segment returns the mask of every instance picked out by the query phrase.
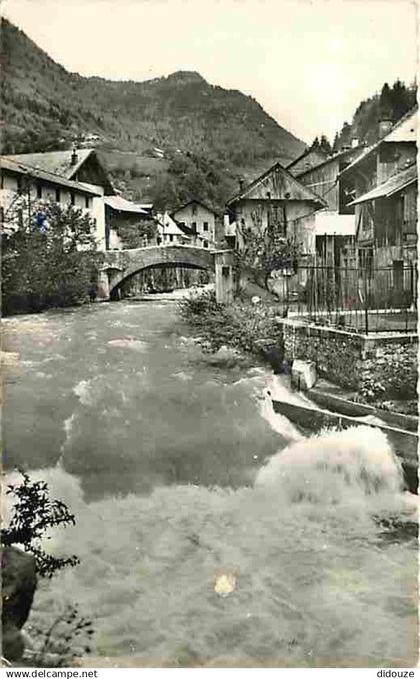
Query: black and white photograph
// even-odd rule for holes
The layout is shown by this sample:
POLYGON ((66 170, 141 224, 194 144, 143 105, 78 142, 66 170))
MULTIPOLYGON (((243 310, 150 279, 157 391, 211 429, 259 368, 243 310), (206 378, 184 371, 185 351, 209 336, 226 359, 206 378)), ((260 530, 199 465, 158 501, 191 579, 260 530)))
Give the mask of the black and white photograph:
POLYGON ((372 677, 415 676, 398 670, 418 668, 418 474, 417 39, 418 5, 413 0, 2 0, 0 42, 0 143, 2 466, 2 666, 10 676, 24 676, 19 668, 71 672, 36 676, 98 677, 109 667, 119 676, 128 668, 372 669, 372 677))

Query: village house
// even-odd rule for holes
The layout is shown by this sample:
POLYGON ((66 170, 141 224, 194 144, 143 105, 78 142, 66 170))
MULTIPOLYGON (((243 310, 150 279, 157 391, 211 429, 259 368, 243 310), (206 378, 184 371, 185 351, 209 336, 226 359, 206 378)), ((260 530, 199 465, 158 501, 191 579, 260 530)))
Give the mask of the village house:
POLYGON ((119 195, 104 196, 105 212, 105 230, 106 250, 125 249, 132 247, 140 247, 150 245, 156 243, 157 224, 151 212, 153 205, 140 205, 126 199, 119 195))
MULTIPOLYGON (((135 239, 136 231, 143 229, 145 221, 151 221, 152 204, 138 205, 116 194, 108 174, 95 149, 75 148, 71 150, 31 153, 3 156, 1 165, 20 165, 38 177, 38 185, 42 176, 55 177, 56 181, 67 182, 90 188, 101 198, 92 201, 91 214, 96 221, 98 248, 101 250, 126 248, 135 239), (122 233, 130 235, 125 242, 122 233)), ((37 193, 43 200, 54 201, 64 204, 70 203, 76 207, 84 207, 85 203, 83 198, 77 198, 77 191, 68 194, 64 191, 60 193, 38 188, 37 193)))
POLYGON ((101 186, 103 190, 104 195, 114 195, 115 191, 109 178, 106 170, 101 162, 95 149, 81 148, 68 150, 31 153, 4 156, 7 158, 34 168, 50 172, 70 180, 101 186))
POLYGON ((354 265, 355 248, 354 244, 356 228, 355 224, 354 207, 349 204, 354 196, 354 185, 351 178, 340 178, 340 173, 357 158, 363 153, 364 148, 358 144, 357 140, 353 140, 352 146, 344 148, 330 156, 324 156, 319 163, 315 161, 320 155, 319 151, 312 151, 293 162, 287 169, 306 186, 314 191, 323 198, 326 204, 325 208, 316 213, 314 226, 317 258, 318 263, 337 267, 354 265), (306 161, 308 167, 304 167, 306 161))
POLYGON ((73 206, 88 214, 96 222, 98 249, 105 249, 105 221, 103 195, 103 188, 73 180, 68 179, 42 169, 32 167, 3 156, 0 160, 0 202, 2 227, 5 231, 13 229, 20 219, 31 213, 31 205, 54 202, 64 206, 73 206))
POLYGON ((160 245, 189 245, 193 239, 194 235, 191 229, 183 224, 178 224, 170 215, 166 210, 164 213, 158 213, 157 216, 158 227, 157 244, 160 245))
POLYGON ((380 121, 382 135, 378 142, 365 150, 363 154, 340 173, 340 180, 351 181, 355 187, 355 197, 350 203, 350 207, 355 210, 356 232, 355 236, 358 261, 359 266, 375 272, 372 283, 378 291, 384 284, 384 276, 391 287, 396 298, 405 292, 414 296, 415 292, 415 263, 417 259, 417 168, 416 164, 417 148, 417 107, 405 115, 395 124, 387 120, 380 121))
MULTIPOLYGON (((310 188, 304 185, 278 162, 247 186, 240 182, 240 190, 228 203, 229 221, 235 225, 235 248, 241 250, 245 244, 247 231, 262 234, 274 228, 279 235, 299 248, 300 252, 298 260, 299 266, 297 272, 287 267, 282 272, 284 280, 280 279, 276 285, 276 293, 283 297, 293 290, 297 294, 304 289, 307 281, 308 267, 312 262, 315 251, 315 213, 327 205, 325 201, 310 188)), ((225 221, 225 233, 230 229, 225 221)), ((232 240, 232 233, 227 238, 228 242, 232 240)))
POLYGON ((302 256, 313 255, 315 251, 314 220, 315 213, 326 205, 325 201, 311 189, 307 187, 297 179, 278 163, 277 163, 247 186, 240 182, 240 190, 227 204, 231 222, 236 223, 236 246, 241 249, 244 230, 249 229, 262 232, 273 227, 279 229, 282 236, 301 246, 302 256))
POLYGON ((296 158, 288 165, 286 167, 293 176, 298 176, 304 172, 311 169, 311 168, 320 165, 329 156, 318 148, 307 147, 303 153, 296 158))
POLYGON ((175 209, 171 214, 172 219, 181 227, 184 225, 190 229, 192 238, 191 244, 198 245, 207 248, 213 248, 215 244, 216 223, 217 213, 203 202, 194 199, 175 209))

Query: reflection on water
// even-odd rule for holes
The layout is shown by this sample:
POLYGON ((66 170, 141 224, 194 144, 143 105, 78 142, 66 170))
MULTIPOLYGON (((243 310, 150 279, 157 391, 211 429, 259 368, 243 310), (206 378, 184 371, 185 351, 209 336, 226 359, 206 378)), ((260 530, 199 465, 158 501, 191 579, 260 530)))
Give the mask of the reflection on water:
POLYGON ((7 425, 8 462, 23 461, 50 484, 54 495, 67 502, 79 518, 76 527, 55 532, 46 545, 56 553, 78 553, 82 564, 41 585, 31 620, 47 620, 67 602, 79 601, 82 611, 94 619, 96 655, 133 656, 133 663, 152 665, 349 666, 413 666, 417 647, 417 553, 415 537, 401 540, 394 530, 396 523, 413 526, 402 491, 400 468, 384 435, 366 426, 304 439, 283 419, 273 413, 263 395, 264 387, 272 388, 263 370, 204 358, 177 320, 172 306, 121 304, 41 317, 8 321, 10 344, 28 362, 8 388, 7 425), (50 381, 35 374, 41 371, 54 376, 50 381), (142 352, 128 345, 141 341, 142 352), (30 433, 23 429, 33 416, 30 433), (55 351, 65 358, 55 361, 55 351))

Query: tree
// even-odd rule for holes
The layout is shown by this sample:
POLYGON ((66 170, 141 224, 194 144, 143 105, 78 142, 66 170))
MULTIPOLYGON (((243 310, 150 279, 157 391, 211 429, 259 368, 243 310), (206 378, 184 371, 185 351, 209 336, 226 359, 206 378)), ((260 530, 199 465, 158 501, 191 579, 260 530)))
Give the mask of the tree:
POLYGON ((326 135, 322 134, 319 146, 320 150, 326 154, 327 155, 331 155, 332 151, 332 148, 330 143, 326 135))
POLYGON ((301 245, 282 234, 283 228, 278 224, 264 230, 261 222, 255 218, 253 227, 238 227, 242 246, 237 252, 237 264, 238 268, 252 274, 255 283, 269 291, 269 281, 273 272, 288 269, 296 269, 298 258, 301 252, 301 245))
POLYGON ((393 115, 393 103, 391 91, 388 83, 385 83, 382 88, 379 99, 379 114, 381 117, 388 116, 392 119, 393 115))
POLYGON ((332 149, 333 153, 337 153, 339 151, 340 147, 340 138, 338 132, 335 135, 332 149))
POLYGON ((15 203, 11 212, 6 214, 7 231, 2 238, 2 288, 3 308, 6 313, 17 311, 37 311, 50 306, 67 306, 84 302, 95 294, 95 287, 102 256, 96 249, 95 225, 92 219, 81 211, 70 206, 65 208, 57 204, 41 204, 29 205, 29 195, 23 195, 15 203))
POLYGON ((320 142, 318 136, 316 136, 312 143, 311 148, 313 150, 318 150, 320 147, 320 142))

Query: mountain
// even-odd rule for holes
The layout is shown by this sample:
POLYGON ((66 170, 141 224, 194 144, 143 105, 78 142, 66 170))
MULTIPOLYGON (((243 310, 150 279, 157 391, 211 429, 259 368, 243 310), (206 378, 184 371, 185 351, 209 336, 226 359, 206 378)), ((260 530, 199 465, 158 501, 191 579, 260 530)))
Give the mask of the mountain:
MULTIPOLYGON (((91 142, 108 152, 116 150, 134 155, 136 160, 153 157, 171 163, 177 156, 202 157, 223 167, 227 173, 255 173, 255 168, 266 167, 276 160, 287 164, 304 150, 305 144, 279 125, 253 98, 235 90, 228 90, 210 84, 197 72, 180 71, 164 77, 142 82, 108 80, 98 77, 84 77, 68 71, 52 59, 20 30, 3 18, 1 34, 1 61, 3 68, 1 87, 1 98, 3 125, 3 152, 12 153, 68 147, 71 142, 91 142)), ((131 167, 124 158, 124 172, 131 167)))

